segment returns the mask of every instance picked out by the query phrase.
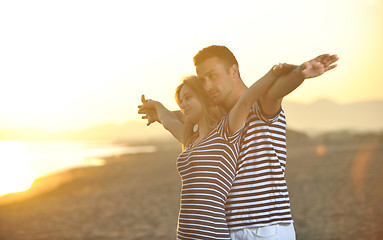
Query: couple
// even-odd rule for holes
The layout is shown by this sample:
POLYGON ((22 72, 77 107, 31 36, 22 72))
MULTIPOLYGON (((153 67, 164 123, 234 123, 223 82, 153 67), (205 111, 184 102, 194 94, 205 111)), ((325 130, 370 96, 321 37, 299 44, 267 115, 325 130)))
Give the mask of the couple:
POLYGON ((298 66, 287 64, 276 65, 264 76, 248 88, 241 79, 236 58, 230 50, 224 46, 213 45, 200 50, 193 59, 198 76, 189 76, 177 87, 175 98, 183 113, 169 111, 159 102, 142 98, 142 103, 139 107, 139 113, 144 114, 143 118, 148 120, 148 124, 158 121, 182 143, 183 150, 177 161, 177 167, 182 179, 181 199, 177 233, 177 239, 295 239, 295 233, 291 216, 289 198, 284 174, 286 162, 286 124, 284 112, 281 108, 282 99, 296 88, 307 78, 317 77, 336 66, 337 56, 326 54, 319 56, 298 66))

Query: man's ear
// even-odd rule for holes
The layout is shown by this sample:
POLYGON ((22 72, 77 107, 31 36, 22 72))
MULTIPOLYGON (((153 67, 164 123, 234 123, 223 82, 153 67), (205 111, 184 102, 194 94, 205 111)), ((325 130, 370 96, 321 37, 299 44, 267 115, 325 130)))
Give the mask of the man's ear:
POLYGON ((238 65, 234 64, 230 67, 230 74, 231 74, 233 78, 235 78, 239 77, 239 72, 238 65))

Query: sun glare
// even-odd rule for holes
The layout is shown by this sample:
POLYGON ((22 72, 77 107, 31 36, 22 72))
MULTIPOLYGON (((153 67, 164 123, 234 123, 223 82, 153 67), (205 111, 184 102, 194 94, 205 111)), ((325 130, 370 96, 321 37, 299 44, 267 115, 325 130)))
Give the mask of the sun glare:
POLYGON ((29 158, 25 147, 22 143, 10 141, 0 141, 0 159, 1 163, 0 172, 0 196, 10 193, 20 192, 28 190, 31 186, 35 178, 32 172, 29 167, 29 158))

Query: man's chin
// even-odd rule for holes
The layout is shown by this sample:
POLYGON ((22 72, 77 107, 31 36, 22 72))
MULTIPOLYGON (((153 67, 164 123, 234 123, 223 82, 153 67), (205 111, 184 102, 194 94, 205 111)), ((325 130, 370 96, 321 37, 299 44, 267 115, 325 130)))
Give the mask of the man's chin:
POLYGON ((213 97, 211 97, 211 98, 213 102, 214 103, 218 105, 219 105, 223 103, 223 99, 217 96, 213 97))

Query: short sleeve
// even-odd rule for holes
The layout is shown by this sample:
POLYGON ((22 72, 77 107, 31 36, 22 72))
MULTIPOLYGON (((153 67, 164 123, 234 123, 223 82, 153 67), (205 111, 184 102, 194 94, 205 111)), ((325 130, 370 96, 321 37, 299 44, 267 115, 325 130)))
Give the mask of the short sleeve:
POLYGON ((238 130, 235 133, 231 134, 229 128, 229 119, 228 114, 225 114, 221 119, 218 125, 218 131, 221 136, 222 137, 229 142, 233 144, 238 145, 242 136, 242 132, 243 134, 245 124, 238 130))
POLYGON ((279 117, 282 112, 282 108, 281 107, 275 115, 269 115, 265 113, 263 109, 260 101, 258 101, 253 104, 252 111, 254 111, 255 115, 259 117, 260 119, 266 123, 271 124, 277 121, 279 117))

